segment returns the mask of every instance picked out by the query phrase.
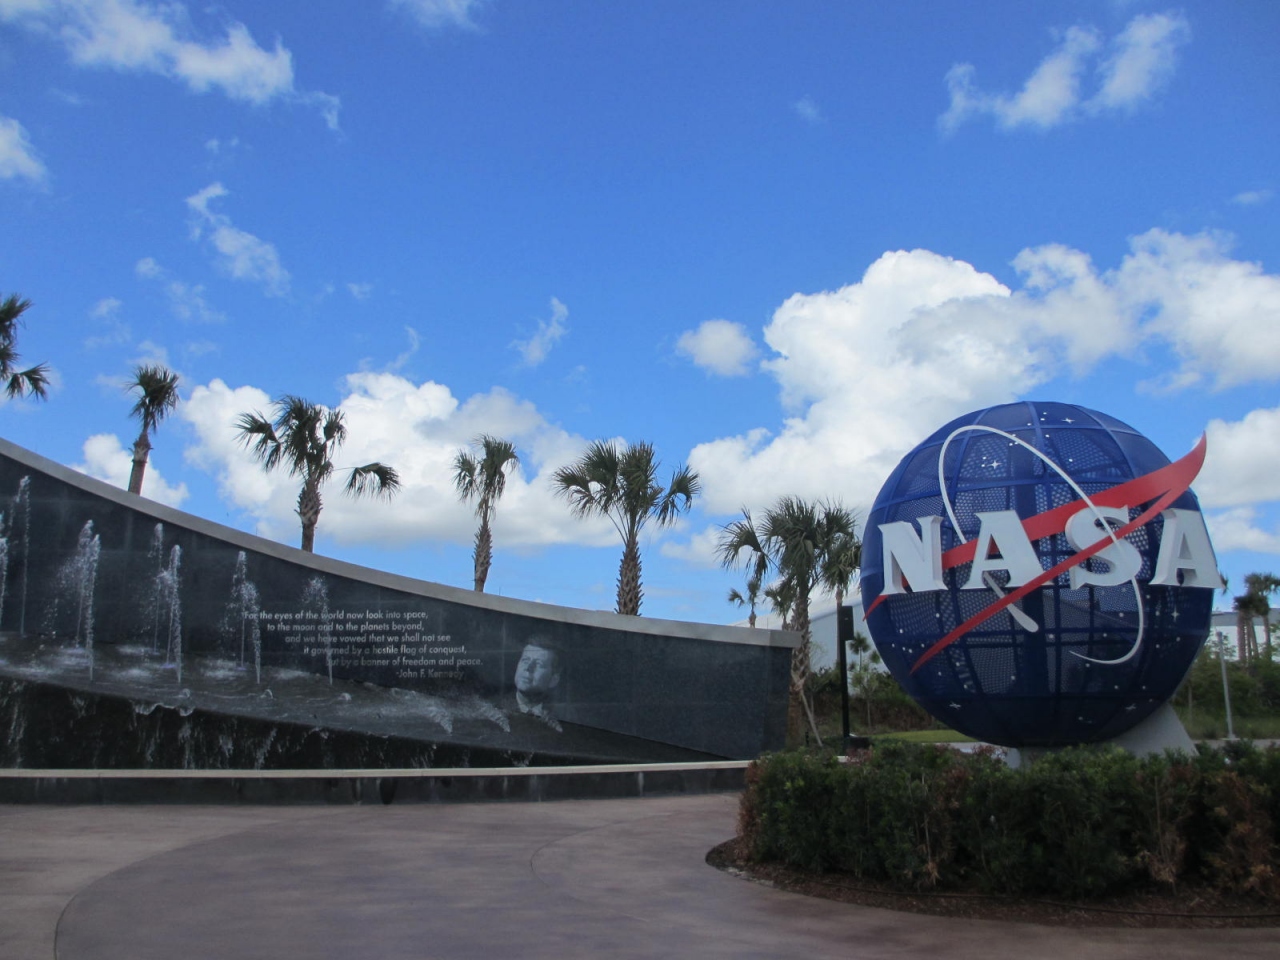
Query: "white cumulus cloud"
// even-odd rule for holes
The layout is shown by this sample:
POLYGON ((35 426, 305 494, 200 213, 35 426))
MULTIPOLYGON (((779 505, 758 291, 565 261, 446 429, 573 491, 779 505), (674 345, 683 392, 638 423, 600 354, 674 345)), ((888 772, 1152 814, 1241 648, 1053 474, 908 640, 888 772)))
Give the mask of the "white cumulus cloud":
MULTIPOLYGON (((452 482, 455 455, 481 433, 500 436, 516 444, 522 463, 510 477, 494 523, 495 541, 503 548, 521 549, 560 543, 608 545, 617 537, 605 521, 585 523, 573 518, 563 501, 554 495, 549 478, 555 470, 579 456, 586 442, 547 423, 534 406, 499 388, 459 401, 446 386, 429 381, 416 383, 394 373, 365 371, 348 375, 339 408, 345 417, 349 437, 335 461, 340 470, 324 490, 324 508, 318 528, 319 537, 346 543, 470 542, 476 530, 472 507, 459 502, 452 482), (398 471, 403 487, 392 501, 353 500, 342 494, 343 469, 375 461, 387 463, 398 471)), ((270 396, 255 386, 232 388, 219 379, 194 388, 179 413, 193 428, 197 439, 185 452, 190 462, 216 476, 222 500, 252 517, 258 534, 293 544, 299 540, 299 524, 295 513, 299 482, 282 471, 267 475, 236 438, 235 421, 244 412, 256 411, 271 417, 270 396)))
POLYGON ((1124 306, 1133 315, 1151 315, 1142 325, 1147 335, 1163 339, 1174 347, 1183 364, 1173 377, 1180 384, 1209 380, 1218 389, 1250 382, 1273 380, 1280 371, 1280 276, 1266 272, 1260 263, 1231 259, 1229 236, 1217 234, 1183 235, 1155 229, 1131 240, 1131 251, 1111 281, 1124 306))
MULTIPOLYGON (((74 466, 77 471, 127 490, 132 468, 132 449, 126 449, 115 434, 97 434, 88 438, 83 445, 83 462, 74 466)), ((184 482, 175 487, 166 482, 158 469, 153 463, 149 463, 144 476, 142 494, 146 498, 173 507, 180 507, 189 494, 184 482)))
POLYGON ((1208 449, 1206 463, 1195 485, 1195 489, 1205 507, 1217 509, 1267 502, 1280 502, 1280 407, 1254 409, 1239 421, 1229 422, 1218 419, 1211 420, 1206 429, 1208 449))
POLYGON ((1205 511, 1205 520, 1217 552, 1232 550, 1244 550, 1254 552, 1280 554, 1280 526, 1267 531, 1259 510, 1253 507, 1246 506, 1220 511, 1205 511))
MULTIPOLYGON (((1023 250, 1013 261, 1022 285, 1012 290, 969 264, 925 250, 887 252, 857 282, 833 291, 792 296, 777 309, 763 336, 774 354, 761 365, 776 380, 787 417, 780 423, 701 443, 688 459, 704 480, 704 508, 717 514, 766 505, 780 495, 837 496, 864 511, 901 456, 935 427, 966 411, 1023 397, 1067 367, 1082 375, 1108 356, 1131 354, 1145 342, 1172 348, 1179 360, 1178 382, 1218 386, 1280 379, 1280 276, 1229 256, 1229 238, 1212 234, 1189 236, 1154 230, 1130 240, 1130 252, 1114 270, 1099 270, 1085 253, 1058 244, 1023 250)), ((1260 445, 1268 428, 1280 437, 1272 412, 1261 412, 1239 425, 1214 426, 1235 489, 1249 491, 1229 498, 1210 470, 1206 488, 1211 505, 1258 503, 1266 476, 1280 476, 1275 464, 1265 458, 1246 471, 1228 453, 1260 445)))
POLYGON ((742 325, 722 319, 713 319, 704 322, 694 330, 683 333, 678 339, 676 345, 677 352, 691 359, 694 364, 720 376, 741 376, 750 372, 752 362, 759 354, 758 348, 742 325))

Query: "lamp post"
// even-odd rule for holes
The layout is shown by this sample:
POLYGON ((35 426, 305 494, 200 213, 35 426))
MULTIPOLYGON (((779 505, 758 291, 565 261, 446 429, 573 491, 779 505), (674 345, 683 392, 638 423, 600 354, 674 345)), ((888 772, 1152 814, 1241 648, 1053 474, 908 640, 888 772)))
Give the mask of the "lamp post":
POLYGON ((1225 662, 1225 634, 1220 630, 1215 632, 1219 647, 1220 661, 1227 726, 1227 739, 1231 740, 1235 739, 1233 728, 1231 704, 1225 662))
POLYGON ((852 606, 842 604, 837 610, 837 628, 836 632, 837 660, 840 678, 842 729, 842 748, 847 751, 850 746, 850 730, 847 653, 847 643, 853 639, 853 625, 852 606))

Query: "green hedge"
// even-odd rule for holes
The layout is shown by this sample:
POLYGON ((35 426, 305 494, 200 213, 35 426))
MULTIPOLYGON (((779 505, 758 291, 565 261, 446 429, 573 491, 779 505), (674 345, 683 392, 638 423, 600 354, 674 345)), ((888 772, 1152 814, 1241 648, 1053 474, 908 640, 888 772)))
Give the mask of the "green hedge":
POLYGON ((1010 770, 990 749, 967 754, 946 747, 905 743, 883 743, 847 762, 799 752, 768 755, 751 766, 740 810, 740 834, 753 859, 778 861, 813 870, 837 871, 910 889, 933 888, 1088 899, 1155 884, 1168 888, 1189 881, 1274 902, 1280 899, 1275 864, 1280 842, 1280 751, 1241 742, 1195 756, 1169 755, 1139 759, 1119 749, 1074 748, 1046 755, 1021 770, 1010 770))

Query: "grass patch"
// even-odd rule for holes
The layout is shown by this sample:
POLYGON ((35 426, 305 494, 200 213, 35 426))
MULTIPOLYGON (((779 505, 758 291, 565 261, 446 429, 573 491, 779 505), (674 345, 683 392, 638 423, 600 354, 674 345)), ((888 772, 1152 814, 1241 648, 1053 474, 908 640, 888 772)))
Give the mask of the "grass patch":
MULTIPOLYGON (((1188 712, 1184 706, 1176 706, 1175 711, 1193 740, 1218 740, 1227 738, 1227 728, 1225 713, 1212 713, 1199 709, 1188 712)), ((1233 717, 1233 728, 1236 737, 1241 739, 1262 740, 1280 739, 1280 716, 1237 716, 1233 717)))
POLYGON ((885 739, 895 740, 916 743, 971 743, 977 741, 955 730, 943 729, 937 730, 917 730, 894 732, 881 735, 885 739))

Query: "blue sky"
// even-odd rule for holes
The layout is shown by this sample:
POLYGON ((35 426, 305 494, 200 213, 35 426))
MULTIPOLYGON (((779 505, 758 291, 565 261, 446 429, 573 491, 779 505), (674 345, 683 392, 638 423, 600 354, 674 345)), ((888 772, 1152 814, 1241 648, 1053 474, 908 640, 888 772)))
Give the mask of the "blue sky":
POLYGON ((620 545, 608 525, 574 520, 547 480, 595 439, 650 440, 669 471, 688 461, 705 485, 694 512, 644 544, 645 615, 721 622, 741 617, 724 596, 742 577, 717 569, 711 550, 720 525, 785 493, 839 498, 864 514, 889 471, 914 444, 957 414, 1022 397, 1081 402, 1130 422, 1176 459, 1207 429, 1210 459, 1197 485, 1226 576, 1280 568, 1280 58, 1280 7, 1269 0, 1173 5, 1139 2, 635 3, 414 0, 196 4, 119 0, 0 0, 0 291, 31 299, 19 350, 55 371, 49 402, 12 401, 0 407, 0 434, 45 456, 124 485, 135 428, 121 384, 136 363, 163 361, 182 375, 183 406, 158 432, 145 493, 209 518, 296 544, 295 485, 263 473, 234 442, 233 419, 287 392, 343 409, 352 435, 340 462, 388 461, 405 482, 394 504, 354 503, 328 488, 317 551, 431 580, 469 587, 473 517, 452 493, 450 462, 467 440, 485 431, 514 441, 523 462, 498 510, 492 593, 611 609, 620 545))

